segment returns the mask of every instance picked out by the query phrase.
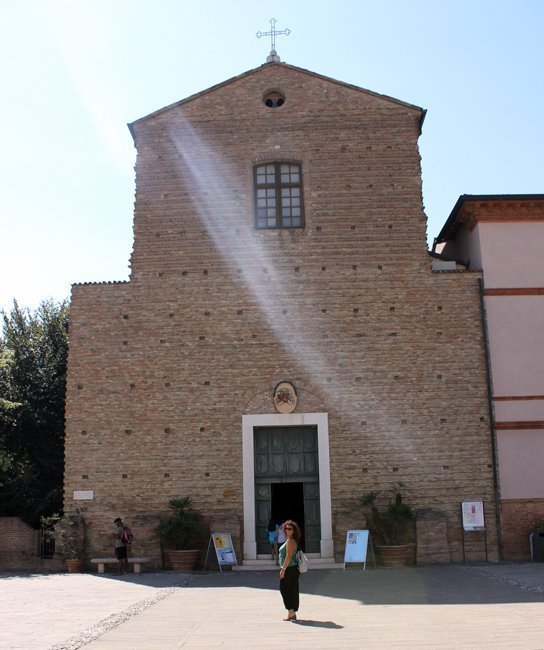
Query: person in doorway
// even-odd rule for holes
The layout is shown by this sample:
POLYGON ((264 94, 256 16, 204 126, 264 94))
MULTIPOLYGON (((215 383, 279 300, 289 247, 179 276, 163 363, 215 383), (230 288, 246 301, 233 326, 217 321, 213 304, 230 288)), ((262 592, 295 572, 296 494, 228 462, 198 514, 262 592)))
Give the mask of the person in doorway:
POLYGON ((286 539, 286 536, 283 527, 284 523, 283 520, 279 520, 279 522, 277 532, 277 545, 280 546, 285 543, 286 539))
POLYGON ((116 527, 114 535, 115 537, 115 555, 119 562, 118 569, 118 575, 123 575, 128 569, 128 564, 127 547, 123 538, 125 527, 120 517, 113 520, 116 527))
POLYGON ((278 544, 277 535, 279 527, 276 518, 271 517, 267 525, 268 537, 271 548, 271 558, 273 562, 276 558, 276 565, 278 565, 278 544))
POLYGON ((286 539, 285 543, 281 545, 279 549, 280 573, 280 590, 287 613, 283 621, 295 621, 297 618, 296 613, 299 607, 299 573, 297 561, 297 552, 301 537, 301 532, 299 526, 293 520, 287 520, 282 526, 286 539))

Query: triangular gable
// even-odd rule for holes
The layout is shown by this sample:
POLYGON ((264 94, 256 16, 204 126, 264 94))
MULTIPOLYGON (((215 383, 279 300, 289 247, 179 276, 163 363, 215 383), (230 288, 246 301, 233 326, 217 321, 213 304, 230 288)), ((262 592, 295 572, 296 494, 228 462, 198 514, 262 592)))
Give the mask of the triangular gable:
POLYGON ((426 110, 418 106, 399 100, 395 98, 372 91, 316 73, 312 71, 281 62, 267 63, 236 76, 214 85, 204 90, 166 106, 151 113, 128 124, 128 127, 134 137, 133 127, 138 124, 167 111, 197 99, 218 89, 250 76, 258 73, 268 66, 279 66, 335 84, 386 101, 393 103, 397 105, 417 111, 421 114, 420 125, 420 132, 426 114, 426 110))

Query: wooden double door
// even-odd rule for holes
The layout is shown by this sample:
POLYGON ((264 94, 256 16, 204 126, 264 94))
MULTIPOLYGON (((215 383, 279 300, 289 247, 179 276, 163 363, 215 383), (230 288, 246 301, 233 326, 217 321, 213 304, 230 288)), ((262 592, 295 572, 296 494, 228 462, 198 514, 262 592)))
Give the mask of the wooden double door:
POLYGON ((317 428, 313 426, 295 427, 260 427, 254 429, 254 445, 256 529, 257 554, 270 554, 270 546, 268 539, 267 525, 271 517, 281 522, 291 518, 298 523, 302 531, 302 548, 309 553, 320 553, 320 525, 319 475, 317 428))

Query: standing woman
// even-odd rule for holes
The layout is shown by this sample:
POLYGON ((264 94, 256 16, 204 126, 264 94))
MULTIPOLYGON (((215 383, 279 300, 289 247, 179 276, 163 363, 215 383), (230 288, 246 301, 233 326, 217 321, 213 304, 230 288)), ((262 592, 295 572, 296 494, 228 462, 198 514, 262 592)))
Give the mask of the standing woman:
POLYGON ((287 616, 282 620, 289 621, 297 620, 296 613, 299 607, 299 571, 296 556, 301 537, 301 533, 297 524, 291 520, 287 520, 283 525, 286 537, 286 541, 279 549, 280 575, 280 591, 283 599, 284 605, 288 612, 287 616))

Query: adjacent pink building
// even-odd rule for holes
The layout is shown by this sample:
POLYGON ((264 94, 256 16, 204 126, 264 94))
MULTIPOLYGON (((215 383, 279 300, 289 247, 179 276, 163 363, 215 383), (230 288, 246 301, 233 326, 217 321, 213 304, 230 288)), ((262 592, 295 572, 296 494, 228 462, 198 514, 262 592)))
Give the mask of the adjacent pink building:
POLYGON ((433 252, 440 251, 440 258, 435 257, 433 266, 437 271, 462 268, 483 270, 482 303, 486 322, 496 460, 505 559, 527 559, 530 553, 528 535, 536 522, 544 520, 544 194, 536 195, 461 195, 435 242, 433 252))

